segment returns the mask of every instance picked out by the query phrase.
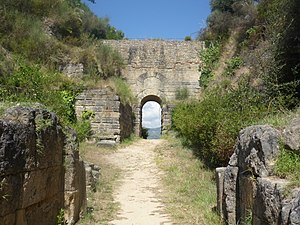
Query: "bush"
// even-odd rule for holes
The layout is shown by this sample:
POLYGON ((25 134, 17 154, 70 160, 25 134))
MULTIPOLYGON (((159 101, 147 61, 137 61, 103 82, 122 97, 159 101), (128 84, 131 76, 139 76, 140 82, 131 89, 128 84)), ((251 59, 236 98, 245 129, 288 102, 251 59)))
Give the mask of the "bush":
POLYGON ((176 90, 175 97, 176 100, 185 100, 189 98, 189 91, 187 87, 183 87, 185 88, 180 88, 176 90))
POLYGON ((73 124, 73 126, 75 129, 77 133, 79 141, 81 142, 91 137, 92 135, 92 131, 90 119, 94 118, 95 114, 94 112, 88 110, 84 110, 86 111, 83 111, 81 117, 77 122, 78 123, 73 124))
POLYGON ((141 135, 143 139, 147 139, 148 137, 148 130, 150 129, 142 127, 141 134, 141 135))
POLYGON ((191 36, 187 36, 183 39, 186 41, 192 41, 192 40, 191 36))
POLYGON ((185 143, 194 147, 194 152, 210 166, 215 166, 226 165, 233 151, 236 137, 241 128, 253 123, 256 120, 265 116, 267 112, 262 96, 261 96, 247 85, 245 84, 241 84, 237 89, 225 89, 222 87, 217 87, 205 93, 203 100, 201 102, 181 103, 176 106, 173 113, 173 124, 174 128, 183 138, 185 143))
POLYGON ((200 58, 201 62, 200 69, 199 69, 201 73, 199 80, 199 83, 200 87, 206 88, 208 85, 213 76, 213 70, 217 67, 219 58, 220 56, 220 44, 217 42, 208 42, 205 44, 209 45, 204 50, 200 52, 200 58))
POLYGON ((131 104, 136 102, 136 99, 129 86, 122 78, 118 77, 115 77, 111 78, 111 85, 114 89, 117 94, 120 98, 121 102, 127 104, 125 103, 129 103, 131 104))
POLYGON ((101 77, 105 79, 114 76, 119 76, 121 72, 121 68, 123 64, 123 60, 119 53, 116 50, 109 46, 105 45, 100 45, 98 49, 96 51, 96 57, 99 63, 100 63, 101 77))
POLYGON ((239 69, 243 63, 243 61, 241 57, 234 57, 230 59, 226 62, 226 66, 227 66, 223 74, 227 77, 233 77, 235 74, 235 70, 239 69))

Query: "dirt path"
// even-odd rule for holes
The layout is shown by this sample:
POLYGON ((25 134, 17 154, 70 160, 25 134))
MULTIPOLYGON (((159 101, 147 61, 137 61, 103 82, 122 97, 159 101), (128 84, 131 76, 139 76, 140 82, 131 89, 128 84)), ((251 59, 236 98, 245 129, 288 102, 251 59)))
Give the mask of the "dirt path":
POLYGON ((161 173, 155 163, 155 155, 154 151, 155 147, 161 144, 164 140, 141 140, 113 154, 107 156, 107 160, 122 170, 121 181, 120 179, 121 185, 114 191, 114 200, 120 203, 120 210, 116 219, 109 224, 113 225, 168 225, 172 224, 168 215, 164 213, 164 207, 157 195, 161 190, 159 188, 159 179, 161 173))

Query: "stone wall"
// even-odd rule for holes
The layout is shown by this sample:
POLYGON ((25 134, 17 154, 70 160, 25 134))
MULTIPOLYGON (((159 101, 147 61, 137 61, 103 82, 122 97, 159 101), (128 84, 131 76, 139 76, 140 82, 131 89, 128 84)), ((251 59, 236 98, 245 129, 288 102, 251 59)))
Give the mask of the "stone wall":
POLYGON ((199 69, 200 62, 199 53, 204 47, 202 42, 190 41, 191 42, 177 41, 151 40, 105 40, 104 43, 111 46, 120 52, 124 60, 125 66, 122 71, 122 76, 125 77, 131 88, 140 101, 141 100, 148 95, 154 95, 167 101, 171 101, 175 100, 176 91, 180 88, 186 88, 189 90, 190 96, 198 97, 200 89, 198 81, 200 76, 199 69))
MULTIPOLYGON (((65 197, 64 189, 69 186, 65 184, 65 178, 73 173, 68 172, 65 176, 63 156, 66 142, 66 137, 56 115, 45 110, 29 108, 30 107, 16 107, 7 110, 4 117, 0 121, 0 225, 57 225, 57 216, 65 206, 64 195, 65 197)), ((68 162, 80 161, 78 157, 73 155, 73 159, 68 162)), ((84 177, 78 179, 78 182, 85 184, 84 177)), ((73 151, 69 143, 67 152, 73 151)), ((69 204, 71 208, 75 204, 69 204)), ((76 173, 73 177, 77 177, 76 173)))
POLYGON ((158 103, 162 105, 162 131, 167 130, 171 125, 170 117, 172 108, 171 104, 176 100, 176 93, 183 89, 187 89, 189 97, 198 98, 200 93, 199 80, 200 75, 199 68, 200 62, 199 53, 204 47, 203 42, 193 41, 176 41, 154 40, 106 40, 102 42, 117 50, 121 55, 124 60, 124 66, 121 73, 126 80, 134 94, 138 98, 138 103, 134 110, 135 118, 135 134, 140 136, 141 128, 141 109, 144 103, 143 101, 150 96, 154 96, 159 99, 158 103))
POLYGON ((218 210, 226 224, 233 225, 246 223, 256 225, 293 225, 300 224, 300 188, 295 188, 287 195, 285 189, 290 181, 275 177, 273 171, 275 162, 279 154, 279 141, 282 136, 286 136, 285 140, 285 144, 297 142, 296 146, 300 146, 299 138, 300 132, 300 118, 295 124, 285 129, 283 133, 269 126, 255 126, 249 127, 241 131, 237 140, 235 151, 231 157, 228 166, 216 169, 218 204, 218 210), (295 138, 284 134, 292 134, 295 138))
POLYGON ((98 89, 88 90, 79 95, 76 100, 76 113, 79 118, 86 109, 95 113, 95 117, 91 120, 91 124, 93 133, 93 137, 98 144, 114 144, 118 143, 123 139, 127 137, 131 134, 133 129, 132 120, 132 110, 130 106, 122 104, 119 97, 109 88, 102 89, 98 89))

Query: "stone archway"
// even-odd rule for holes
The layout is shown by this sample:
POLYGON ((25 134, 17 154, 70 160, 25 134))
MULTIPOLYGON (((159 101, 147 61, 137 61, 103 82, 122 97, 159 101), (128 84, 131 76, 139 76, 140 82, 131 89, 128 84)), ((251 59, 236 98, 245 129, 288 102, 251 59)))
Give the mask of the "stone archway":
POLYGON ((152 130, 153 134, 156 134, 154 135, 157 139, 161 135, 163 122, 162 114, 163 116, 162 109, 162 101, 158 96, 152 95, 148 95, 141 100, 140 111, 140 129, 145 128, 151 129, 152 128, 156 128, 156 130, 152 130), (150 111, 144 111, 144 110, 146 106, 149 107, 149 106, 153 109, 150 111), (147 117, 148 115, 148 118, 151 117, 151 124, 150 122, 149 124, 150 120, 146 121, 147 117), (157 123, 155 127, 150 127, 155 123, 153 122, 157 123), (148 122, 148 126, 144 126, 146 122, 148 122))
POLYGON ((159 96, 155 95, 148 95, 144 97, 143 97, 136 108, 134 114, 135 112, 135 133, 137 136, 141 136, 142 120, 142 109, 145 103, 152 101, 156 102, 160 105, 161 109, 161 129, 162 133, 170 129, 171 125, 171 112, 173 108, 173 106, 171 105, 169 105, 165 102, 159 96))

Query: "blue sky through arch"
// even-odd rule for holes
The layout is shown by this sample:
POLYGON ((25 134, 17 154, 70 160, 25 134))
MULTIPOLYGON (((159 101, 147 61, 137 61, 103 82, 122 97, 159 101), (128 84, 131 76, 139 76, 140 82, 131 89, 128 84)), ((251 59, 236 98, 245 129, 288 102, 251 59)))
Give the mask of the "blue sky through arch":
POLYGON ((157 102, 153 101, 149 101, 145 103, 142 109, 142 127, 151 128, 156 128, 161 127, 161 108, 159 104, 157 102))

